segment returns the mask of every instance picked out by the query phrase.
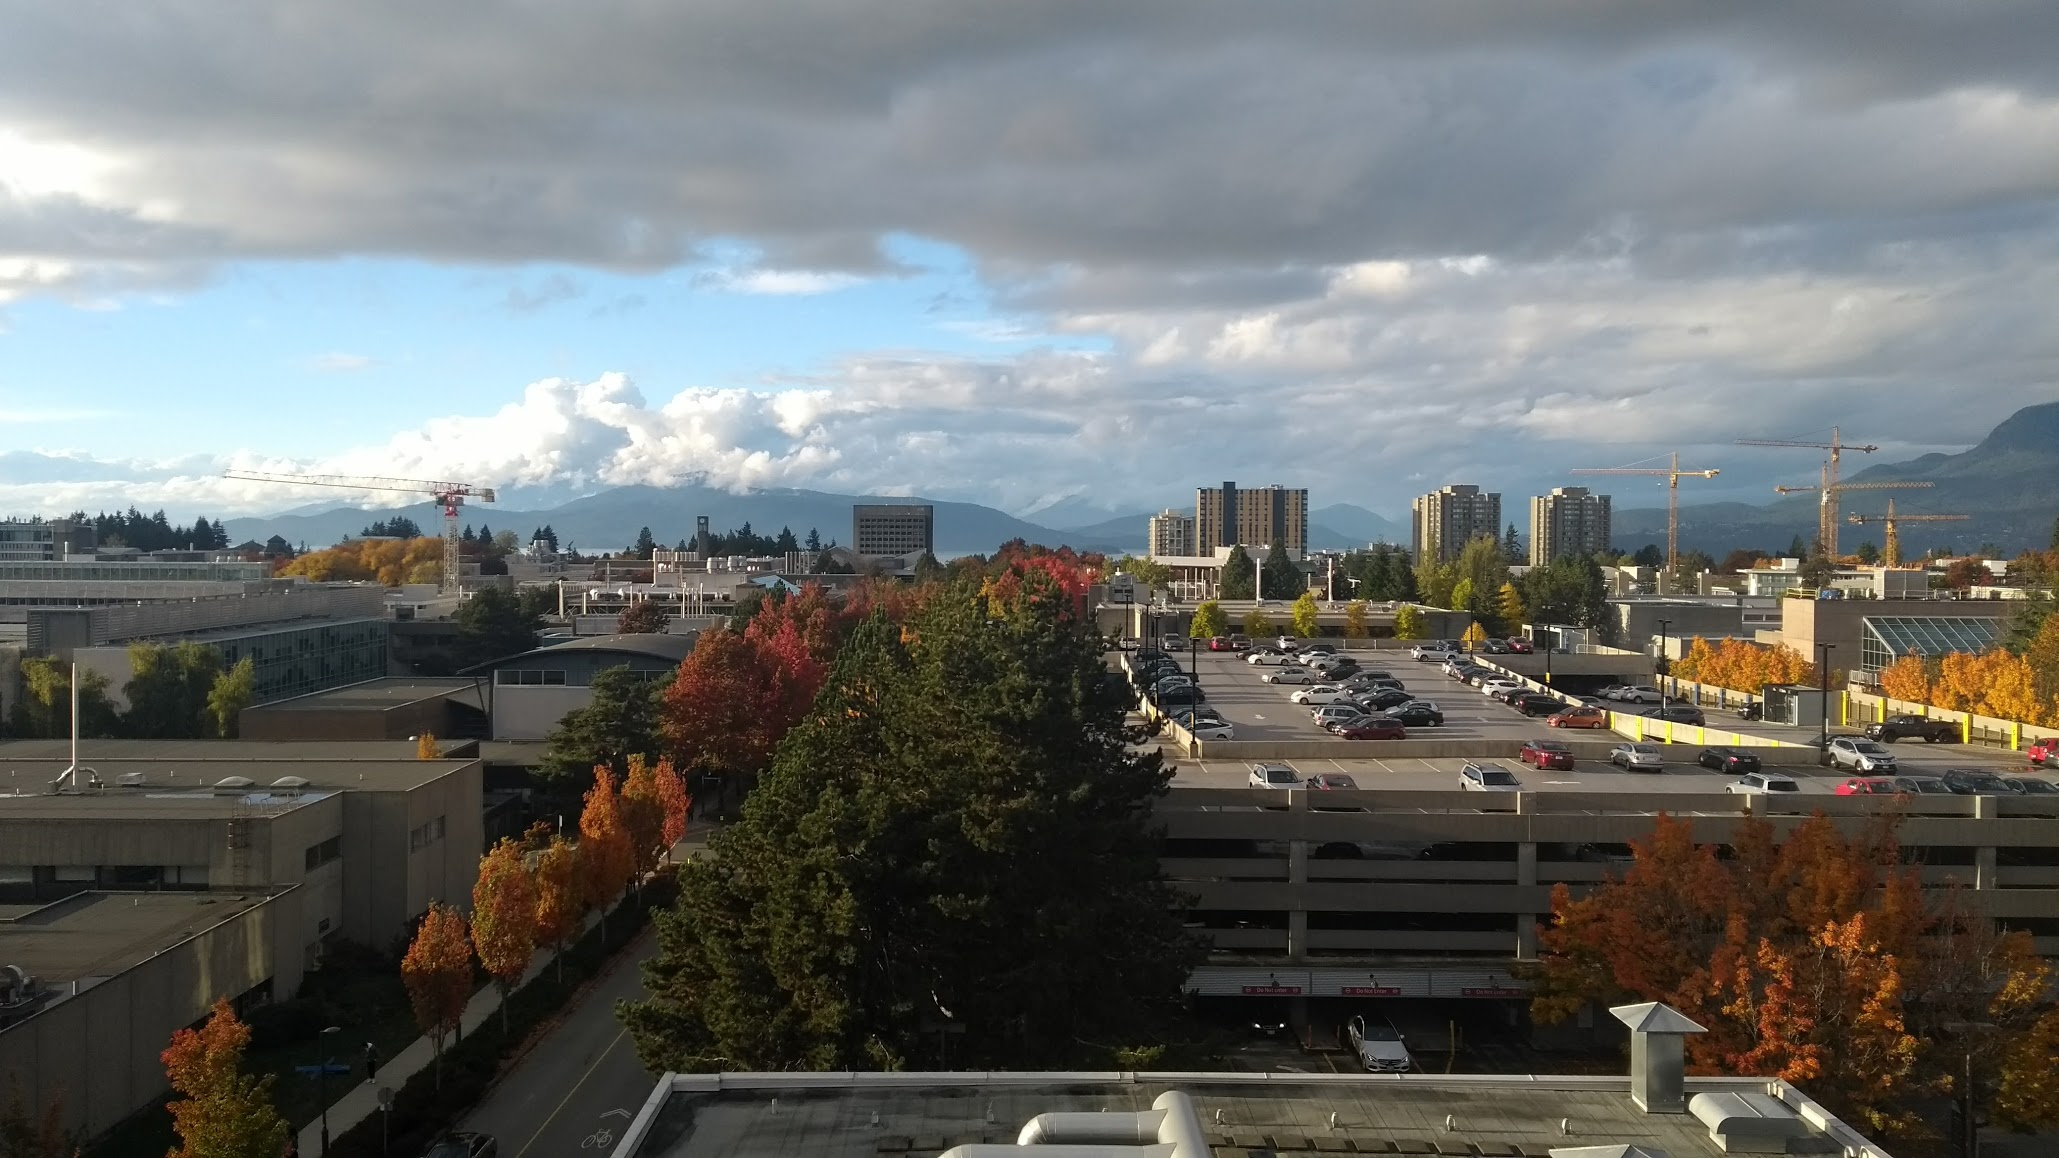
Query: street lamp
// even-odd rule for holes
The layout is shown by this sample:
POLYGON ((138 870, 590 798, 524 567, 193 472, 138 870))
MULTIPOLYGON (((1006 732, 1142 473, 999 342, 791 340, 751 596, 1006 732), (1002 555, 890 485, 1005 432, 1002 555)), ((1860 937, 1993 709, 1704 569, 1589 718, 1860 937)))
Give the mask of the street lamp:
POLYGON ((1670 620, 1666 619, 1656 620, 1660 630, 1661 645, 1659 653, 1656 659, 1656 671, 1659 676, 1670 679, 1670 664, 1668 653, 1670 620))
POLYGON ((1551 658, 1557 634, 1555 626, 1547 624, 1535 624, 1533 628, 1533 634, 1540 633, 1544 648, 1545 668, 1543 682, 1549 686, 1552 682, 1551 658))
POLYGON ((330 1143, 330 1136, 327 1112, 329 1104, 326 1095, 326 1081, 329 1063, 328 1052, 329 1035, 342 1033, 340 1026, 328 1026, 318 1033, 318 1055, 317 1062, 318 1096, 321 1106, 321 1153, 319 1158, 326 1158, 330 1143))
POLYGON ((1817 643, 1819 678, 1821 726, 1819 742, 1819 764, 1829 764, 1828 744, 1828 728, 1829 652, 1835 650, 1835 644, 1827 643, 1817 643))

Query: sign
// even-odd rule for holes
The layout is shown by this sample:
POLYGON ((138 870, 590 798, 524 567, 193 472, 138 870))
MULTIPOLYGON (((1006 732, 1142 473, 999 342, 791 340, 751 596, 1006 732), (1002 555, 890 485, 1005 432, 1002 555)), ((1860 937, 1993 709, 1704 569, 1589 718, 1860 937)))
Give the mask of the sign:
POLYGON ((1461 988, 1461 996, 1468 997, 1501 998, 1518 998, 1528 996, 1527 990, 1502 986, 1480 986, 1461 988))
POLYGON ((1242 994, 1249 996, 1299 996, 1302 992, 1302 987, 1290 985, 1247 985, 1242 987, 1242 994))
POLYGON ((1347 996, 1395 997, 1402 995, 1402 989, 1398 986, 1368 985, 1345 985, 1340 988, 1340 995, 1347 996))

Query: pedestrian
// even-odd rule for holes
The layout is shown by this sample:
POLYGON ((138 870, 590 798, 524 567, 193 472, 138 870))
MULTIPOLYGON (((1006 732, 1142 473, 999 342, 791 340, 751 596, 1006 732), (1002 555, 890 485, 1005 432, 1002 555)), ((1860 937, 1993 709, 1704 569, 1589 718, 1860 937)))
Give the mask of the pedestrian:
POLYGON ((297 1143, 290 1129, 282 1148, 282 1158, 297 1158, 297 1143))
POLYGON ((378 1051, 374 1043, 367 1041, 364 1048, 365 1080, 370 1083, 374 1078, 380 1060, 378 1051))

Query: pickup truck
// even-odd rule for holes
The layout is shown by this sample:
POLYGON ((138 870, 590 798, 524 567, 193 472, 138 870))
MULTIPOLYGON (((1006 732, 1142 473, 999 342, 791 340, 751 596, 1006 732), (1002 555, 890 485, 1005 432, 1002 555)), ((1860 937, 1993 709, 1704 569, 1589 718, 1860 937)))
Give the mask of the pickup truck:
POLYGON ((1961 737, 1960 724, 1949 720, 1933 720, 1911 715, 1900 715, 1887 718, 1883 721, 1866 725, 1863 730, 1866 738, 1884 743, 1892 743, 1905 738, 1919 738, 1930 743, 1955 741, 1961 737))

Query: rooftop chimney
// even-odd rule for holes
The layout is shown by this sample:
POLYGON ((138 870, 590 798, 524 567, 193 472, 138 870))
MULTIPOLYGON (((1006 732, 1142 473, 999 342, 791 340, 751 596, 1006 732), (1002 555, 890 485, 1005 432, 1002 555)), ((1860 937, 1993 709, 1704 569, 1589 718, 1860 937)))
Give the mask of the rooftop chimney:
POLYGON ((1651 1002, 1612 1007, 1610 1013, 1629 1027, 1632 1039, 1630 1070, 1632 1102, 1647 1113, 1685 1113, 1684 1082, 1684 1038, 1686 1034, 1706 1032, 1704 1028, 1662 1003, 1651 1002))

